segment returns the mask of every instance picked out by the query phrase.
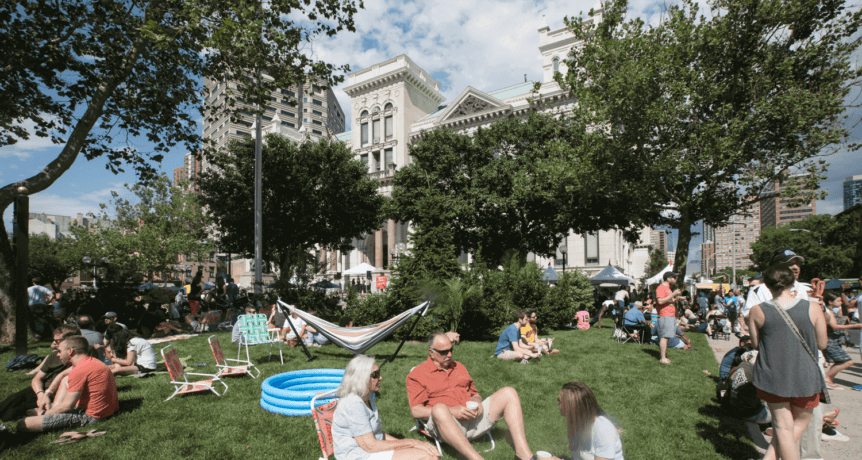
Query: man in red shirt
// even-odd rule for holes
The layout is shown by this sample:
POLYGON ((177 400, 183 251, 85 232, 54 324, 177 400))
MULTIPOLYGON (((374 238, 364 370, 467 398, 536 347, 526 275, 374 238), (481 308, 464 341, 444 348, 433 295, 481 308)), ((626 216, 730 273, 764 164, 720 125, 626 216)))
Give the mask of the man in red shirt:
POLYGON ((452 446, 467 459, 483 459, 472 446, 470 440, 482 435, 493 427, 501 418, 505 419, 514 442, 516 457, 525 460, 535 458, 527 443, 520 400, 516 391, 510 387, 505 387, 483 400, 475 387, 474 382, 463 365, 452 359, 453 344, 443 332, 436 332, 428 340, 429 356, 427 360, 413 369, 407 377, 406 383, 412 417, 426 421, 426 430, 435 437, 439 437, 452 446))
POLYGON ((72 336, 65 339, 59 346, 59 358, 65 364, 73 366, 67 377, 59 384, 60 388, 54 389, 53 382, 50 389, 57 393, 54 403, 49 409, 37 409, 37 415, 25 418, 18 425, 18 432, 37 432, 68 427, 79 427, 98 422, 112 415, 118 408, 118 398, 115 380, 113 375, 104 363, 88 355, 89 343, 83 336, 72 336))
POLYGON ((670 364, 671 360, 667 358, 667 348, 669 339, 676 336, 676 324, 674 299, 681 294, 681 289, 676 289, 672 290, 676 285, 678 274, 671 272, 666 272, 663 276, 663 282, 657 289, 656 293, 658 318, 657 323, 659 335, 660 355, 660 362, 663 364, 670 364))

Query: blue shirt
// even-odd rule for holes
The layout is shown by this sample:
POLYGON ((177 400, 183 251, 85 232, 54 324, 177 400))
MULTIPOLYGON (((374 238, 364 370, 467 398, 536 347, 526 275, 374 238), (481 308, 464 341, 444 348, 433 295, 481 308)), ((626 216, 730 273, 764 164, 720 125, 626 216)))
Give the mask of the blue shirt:
POLYGON ((640 323, 645 320, 644 314, 640 309, 636 308, 631 308, 624 316, 624 324, 628 326, 635 325, 640 323))
POLYGON ((382 430, 382 423, 375 402, 371 399, 369 408, 358 395, 352 394, 340 399, 334 412, 331 431, 333 440, 333 446, 335 457, 342 460, 365 460, 371 455, 359 446, 355 438, 369 433, 373 434, 375 439, 384 440, 384 434, 382 430))
POLYGON ((513 351, 512 342, 518 342, 520 339, 519 327, 515 324, 510 324, 501 334, 495 352, 495 356, 498 355, 504 351, 513 351))

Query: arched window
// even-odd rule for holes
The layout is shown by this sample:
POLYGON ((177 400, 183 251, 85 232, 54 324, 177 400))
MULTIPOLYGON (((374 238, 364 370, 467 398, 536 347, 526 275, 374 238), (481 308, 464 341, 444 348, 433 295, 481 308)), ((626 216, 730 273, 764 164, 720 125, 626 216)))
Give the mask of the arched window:
POLYGON ((384 111, 389 110, 393 108, 393 104, 391 103, 387 103, 384 108, 384 111))
POLYGON ((369 113, 367 110, 363 110, 360 115, 360 117, 367 117, 369 113))
POLYGON ((555 73, 559 71, 559 58, 556 58, 556 56, 553 60, 553 70, 555 73))

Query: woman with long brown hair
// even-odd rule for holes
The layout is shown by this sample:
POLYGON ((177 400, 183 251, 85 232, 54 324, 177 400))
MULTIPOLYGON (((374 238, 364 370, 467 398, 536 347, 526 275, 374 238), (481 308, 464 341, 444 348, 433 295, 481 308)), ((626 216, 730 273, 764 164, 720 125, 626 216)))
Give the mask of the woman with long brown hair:
POLYGON ((592 391, 586 384, 579 382, 570 382, 562 386, 558 400, 561 416, 565 417, 570 451, 573 460, 584 460, 588 459, 603 460, 624 460, 623 451, 618 429, 608 418, 599 405, 595 396, 592 391))

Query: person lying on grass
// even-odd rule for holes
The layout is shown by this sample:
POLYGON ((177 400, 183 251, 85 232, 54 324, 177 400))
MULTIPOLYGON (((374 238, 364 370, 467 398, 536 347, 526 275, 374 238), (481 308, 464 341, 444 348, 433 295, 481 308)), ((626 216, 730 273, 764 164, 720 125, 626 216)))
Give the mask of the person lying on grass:
POLYGON ((89 344, 83 336, 71 336, 62 341, 59 346, 59 358, 65 364, 72 366, 71 372, 58 384, 52 383, 49 390, 56 395, 50 408, 36 410, 36 415, 23 419, 18 424, 17 433, 38 432, 70 427, 79 427, 99 422, 113 415, 119 409, 117 390, 114 376, 102 362, 88 354, 89 344))
POLYGON ((397 439, 382 431, 382 423, 375 403, 371 396, 374 392, 379 391, 382 378, 381 372, 373 357, 361 354, 354 357, 348 364, 337 392, 340 399, 333 414, 332 427, 333 449, 336 460, 429 460, 439 458, 438 452, 434 446, 429 443, 413 439, 397 439))
POLYGON ((489 397, 483 400, 465 367, 452 359, 453 345, 445 333, 435 332, 428 339, 428 359, 413 369, 407 376, 406 385, 412 418, 426 421, 425 428, 428 433, 452 446, 464 457, 470 460, 483 459, 469 441, 489 431, 501 418, 506 420, 515 449, 516 459, 535 459, 526 440, 522 406, 517 391, 511 387, 502 388, 489 397))
POLYGON ((113 324, 108 326, 106 333, 110 344, 105 353, 106 357, 112 364, 110 368, 113 375, 123 375, 154 372, 156 369, 157 357, 153 348, 145 339, 138 337, 132 337, 130 332, 117 325, 113 324))
MULTIPOLYGON (((588 386, 579 382, 571 382, 564 385, 558 397, 558 404, 560 408, 560 415, 565 418, 570 451, 572 459, 619 460, 624 460, 619 430, 608 418, 599 405, 595 396, 588 386)), ((556 457, 549 457, 556 460, 561 460, 556 457)))
POLYGON ((495 352, 495 357, 509 361, 514 360, 520 360, 522 364, 526 364, 530 358, 539 358, 541 354, 520 344, 520 329, 527 325, 528 320, 525 312, 521 311, 517 311, 513 314, 515 322, 504 329, 500 336, 495 352))

